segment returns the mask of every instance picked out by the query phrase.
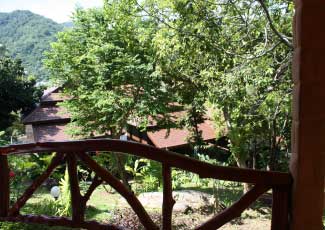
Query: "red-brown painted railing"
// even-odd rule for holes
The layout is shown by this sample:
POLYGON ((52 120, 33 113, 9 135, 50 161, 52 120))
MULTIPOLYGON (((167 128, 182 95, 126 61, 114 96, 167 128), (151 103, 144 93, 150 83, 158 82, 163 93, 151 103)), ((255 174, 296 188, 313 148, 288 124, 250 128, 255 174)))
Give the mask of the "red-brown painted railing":
POLYGON ((91 229, 123 229, 118 226, 107 224, 101 224, 94 221, 84 221, 86 204, 94 190, 104 181, 114 188, 117 192, 125 198, 145 228, 150 230, 161 229, 152 220, 136 196, 118 179, 95 161, 86 153, 98 151, 126 153, 153 160, 162 163, 163 185, 162 230, 172 230, 172 212, 175 201, 172 196, 172 176, 171 172, 173 167, 196 173, 203 178, 211 178, 232 181, 251 183, 255 186, 231 206, 196 228, 204 230, 217 229, 238 216, 247 208, 261 195, 269 189, 273 190, 272 225, 271 230, 289 230, 289 199, 291 187, 291 176, 286 173, 259 171, 246 169, 218 166, 196 160, 176 153, 137 143, 110 139, 97 139, 92 140, 61 142, 54 142, 14 145, 0 148, 0 221, 34 223, 91 229), (65 161, 67 162, 71 186, 72 218, 25 215, 20 215, 19 212, 38 187, 47 179, 55 168, 65 161), (7 156, 12 154, 57 152, 46 171, 40 175, 10 209, 9 205, 9 173, 7 156), (95 172, 96 176, 86 193, 82 196, 80 192, 77 171, 77 158, 81 160, 88 168, 95 172))

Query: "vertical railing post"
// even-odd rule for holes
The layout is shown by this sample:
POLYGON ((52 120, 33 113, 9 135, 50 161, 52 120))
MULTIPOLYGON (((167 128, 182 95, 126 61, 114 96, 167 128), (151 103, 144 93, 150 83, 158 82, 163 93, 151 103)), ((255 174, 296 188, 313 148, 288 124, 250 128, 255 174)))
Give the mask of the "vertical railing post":
POLYGON ((324 140, 325 134, 325 108, 324 104, 325 92, 325 29, 324 25, 325 11, 325 0, 295 0, 294 39, 293 70, 292 68, 294 87, 293 86, 292 133, 292 144, 290 170, 293 178, 291 230, 323 230, 323 213, 325 162, 325 153, 324 155, 325 144, 324 140))
POLYGON ((272 208, 272 215, 271 230, 289 230, 289 211, 290 191, 289 186, 277 186, 279 187, 274 187, 272 190, 273 195, 272 208))
POLYGON ((18 198, 16 202, 12 206, 8 213, 9 216, 15 216, 19 214, 20 210, 32 196, 34 193, 44 182, 52 173, 55 169, 62 161, 65 155, 61 153, 57 153, 52 159, 48 167, 39 177, 35 179, 32 183, 25 191, 20 198, 18 198))
POLYGON ((7 157, 6 155, 0 155, 0 217, 5 217, 8 215, 10 195, 9 190, 9 169, 7 157))
POLYGON ((163 219, 163 225, 162 229, 165 230, 171 230, 172 228, 172 214, 173 206, 175 202, 172 195, 172 171, 170 166, 165 164, 162 165, 163 186, 163 205, 162 209, 163 219))
POLYGON ((70 184, 71 199, 72 205, 72 219, 75 224, 79 224, 83 222, 84 220, 84 215, 82 205, 82 198, 80 192, 78 176, 77 169, 77 162, 76 157, 73 153, 69 153, 65 156, 67 156, 68 169, 70 184))

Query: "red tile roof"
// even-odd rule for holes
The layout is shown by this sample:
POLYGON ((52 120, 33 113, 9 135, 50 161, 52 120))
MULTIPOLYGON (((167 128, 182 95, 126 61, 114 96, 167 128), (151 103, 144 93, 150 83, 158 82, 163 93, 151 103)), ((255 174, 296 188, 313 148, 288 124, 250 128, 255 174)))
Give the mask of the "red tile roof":
MULTIPOLYGON (((159 148, 173 148, 185 145, 189 144, 188 143, 186 139, 189 133, 188 130, 184 129, 173 129, 175 128, 169 130, 171 131, 167 137, 168 132, 167 129, 161 129, 157 131, 148 131, 147 134, 149 138, 154 145, 159 148)), ((211 141, 215 139, 215 131, 212 124, 211 125, 211 121, 207 120, 206 121, 198 126, 200 131, 202 131, 202 136, 203 140, 207 141, 211 141)))
MULTIPOLYGON (((33 124, 35 142, 54 141, 62 141, 71 139, 65 132, 66 126, 70 120, 70 116, 66 109, 61 106, 57 106, 56 103, 68 99, 68 98, 59 93, 59 88, 52 88, 43 95, 41 102, 41 106, 38 107, 27 116, 23 121, 24 124, 33 124)), ((173 128, 167 137, 168 132, 167 129, 160 129, 156 131, 148 131, 147 135, 150 141, 158 148, 173 148, 189 144, 186 139, 189 133, 186 129, 177 129, 173 128)), ((215 139, 215 131, 211 122, 207 119, 205 122, 199 125, 199 130, 202 131, 202 136, 205 141, 211 141, 215 139)), ((171 119, 175 122, 185 115, 185 111, 170 112, 171 119)), ((157 127, 157 122, 149 116, 149 123, 148 128, 157 127)), ((137 127, 136 121, 128 123, 136 127, 137 127)))
POLYGON ((49 107, 38 107, 30 113, 27 117, 23 119, 23 123, 26 124, 40 123, 44 123, 64 121, 67 121, 71 118, 65 108, 57 106, 51 106, 49 107))

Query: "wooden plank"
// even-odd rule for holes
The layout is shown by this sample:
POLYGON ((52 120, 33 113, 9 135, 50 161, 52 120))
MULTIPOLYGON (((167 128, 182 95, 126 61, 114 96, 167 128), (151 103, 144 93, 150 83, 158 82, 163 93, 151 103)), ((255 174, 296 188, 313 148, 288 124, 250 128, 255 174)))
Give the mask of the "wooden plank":
POLYGON ((162 205, 163 220, 162 229, 165 230, 171 230, 172 228, 172 212, 175 201, 173 198, 172 193, 172 176, 171 167, 168 165, 163 165, 162 169, 163 179, 163 207, 162 205))
POLYGON ((256 184, 281 185, 286 185, 291 183, 291 176, 287 173, 272 172, 262 171, 232 167, 226 167, 218 166, 203 162, 197 160, 180 154, 138 143, 111 139, 93 139, 95 140, 76 141, 56 142, 38 143, 34 144, 16 145, 0 148, 0 153, 5 154, 19 154, 33 152, 63 152, 67 153, 80 152, 90 152, 101 151, 112 152, 130 153, 130 154, 156 161, 181 169, 195 173, 199 175, 203 178, 211 178, 223 180, 242 182, 256 184))
POLYGON ((247 208, 260 196, 268 190, 270 189, 270 187, 263 185, 255 185, 254 187, 241 197, 238 201, 209 220, 197 227, 196 230, 208 230, 217 229, 219 228, 230 221, 238 217, 240 217, 241 213, 247 208))
POLYGON ((25 205, 27 201, 33 194, 42 183, 50 176, 53 171, 62 161, 65 155, 61 153, 57 153, 53 158, 47 169, 30 185, 23 194, 16 202, 9 211, 9 215, 11 216, 18 215, 21 208, 25 205))
POLYGON ((61 226, 73 228, 79 228, 93 230, 128 230, 125 228, 109 224, 101 224, 95 221, 86 221, 76 224, 75 222, 68 218, 62 217, 51 217, 35 215, 17 215, 19 216, 9 217, 0 217, 0 221, 17 222, 27 223, 34 224, 44 224, 50 226, 61 226))
POLYGON ((290 170, 294 180, 292 196, 292 213, 291 230, 319 230, 323 229, 322 217, 323 213, 325 156, 324 152, 325 146, 325 108, 324 104, 325 92, 325 76, 324 72, 325 60, 325 29, 324 25, 325 5, 325 0, 295 0, 296 6, 294 24, 294 33, 295 47, 293 65, 293 76, 294 84, 293 97, 292 156, 290 164, 290 170))
POLYGON ((283 186, 281 187, 277 187, 273 188, 272 193, 273 193, 272 208, 272 215, 271 230, 289 230, 289 206, 290 192, 290 188, 288 185, 287 187, 283 186))
POLYGON ((120 180, 115 177, 109 172, 104 168, 99 165, 89 156, 87 154, 78 152, 77 154, 78 156, 86 165, 88 167, 96 173, 99 177, 105 181, 116 190, 119 194, 123 196, 130 205, 135 213, 136 213, 140 221, 146 229, 154 230, 158 230, 159 228, 152 220, 140 202, 134 194, 134 193, 127 188, 124 184, 120 182, 120 180))
POLYGON ((1 187, 0 194, 0 217, 6 217, 8 214, 10 198, 9 183, 9 168, 8 163, 7 156, 0 156, 0 189, 1 187))
POLYGON ((67 154, 68 171, 69 175, 70 187, 71 198, 72 208, 72 221, 77 224, 79 224, 84 221, 84 211, 82 203, 82 199, 80 191, 79 184, 77 168, 77 163, 76 156, 73 154, 67 154))

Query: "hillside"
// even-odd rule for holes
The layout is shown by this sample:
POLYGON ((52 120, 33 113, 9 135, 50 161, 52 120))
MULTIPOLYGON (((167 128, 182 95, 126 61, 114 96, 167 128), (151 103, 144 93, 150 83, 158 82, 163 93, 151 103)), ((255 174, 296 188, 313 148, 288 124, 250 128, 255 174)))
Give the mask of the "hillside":
POLYGON ((8 13, 0 13, 0 44, 5 45, 10 55, 17 58, 21 59, 25 68, 29 74, 36 76, 39 81, 46 79, 48 74, 42 66, 43 52, 50 48, 50 42, 54 41, 56 33, 63 30, 64 26, 42 16, 33 13, 29 11, 23 11, 19 10, 8 13))

